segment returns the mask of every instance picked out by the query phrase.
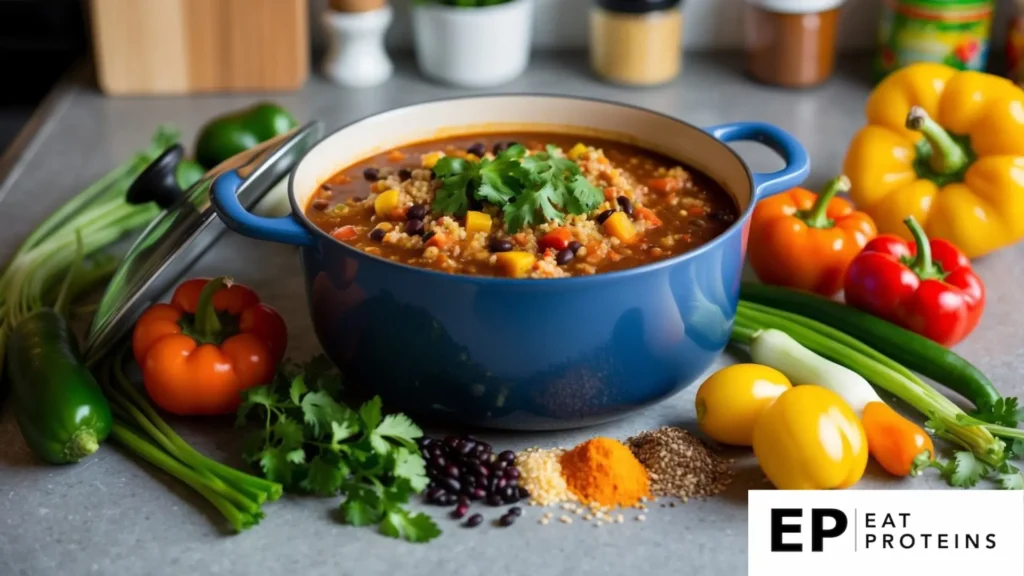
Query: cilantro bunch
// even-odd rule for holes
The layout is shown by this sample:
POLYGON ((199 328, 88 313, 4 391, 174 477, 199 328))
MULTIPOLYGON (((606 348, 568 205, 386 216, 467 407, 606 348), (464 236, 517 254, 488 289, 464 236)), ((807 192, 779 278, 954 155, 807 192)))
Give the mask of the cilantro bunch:
POLYGON ((260 428, 250 439, 243 457, 259 468, 267 479, 282 484, 286 491, 326 496, 345 495, 340 507, 343 522, 357 526, 378 525, 381 534, 414 542, 430 541, 441 533, 430 516, 405 509, 411 495, 421 492, 429 482, 425 472, 425 464, 415 440, 423 435, 422 430, 403 414, 383 415, 381 400, 377 396, 354 411, 338 400, 341 390, 341 377, 322 355, 301 366, 284 366, 271 384, 247 390, 238 414, 238 424, 256 424, 260 428))
POLYGON ((1006 451, 1007 459, 996 465, 984 462, 969 450, 956 451, 952 458, 945 462, 938 459, 931 460, 926 452, 915 459, 911 474, 915 476, 929 468, 934 468, 950 486, 962 488, 973 488, 984 478, 1006 490, 1024 490, 1024 478, 1019 469, 1008 461, 1008 458, 1024 456, 1024 440, 1015 439, 1006 451))
POLYGON ((443 214, 461 216, 468 210, 470 197, 501 207, 509 233, 514 233, 524 227, 547 221, 563 221, 566 212, 577 215, 588 213, 600 205, 604 198, 602 191, 588 181, 577 164, 561 155, 561 149, 549 144, 545 151, 527 155, 525 147, 517 144, 510 147, 494 158, 475 161, 454 157, 442 157, 432 170, 442 184, 436 192, 432 210, 443 214))

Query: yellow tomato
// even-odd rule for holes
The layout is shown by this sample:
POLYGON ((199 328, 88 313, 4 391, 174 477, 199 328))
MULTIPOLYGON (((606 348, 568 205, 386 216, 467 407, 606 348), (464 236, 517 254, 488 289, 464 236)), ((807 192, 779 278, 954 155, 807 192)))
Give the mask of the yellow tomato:
POLYGON ((805 385, 796 387, 784 393, 765 410, 755 425, 753 437, 753 448, 762 470, 776 488, 785 490, 806 489, 838 489, 850 487, 860 480, 865 470, 869 453, 865 432, 856 414, 838 394, 819 386, 805 385))
POLYGON ((721 369, 708 378, 700 387, 696 396, 696 410, 700 429, 712 439, 725 444, 740 446, 751 446, 755 422, 762 412, 783 393, 792 388, 790 381, 780 372, 770 367, 756 364, 738 364, 721 369))

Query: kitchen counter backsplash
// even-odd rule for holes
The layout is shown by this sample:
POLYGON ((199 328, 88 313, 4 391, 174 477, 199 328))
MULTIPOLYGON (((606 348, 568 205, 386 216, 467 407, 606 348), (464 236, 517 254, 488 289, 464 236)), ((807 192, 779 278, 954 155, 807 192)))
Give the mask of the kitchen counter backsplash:
MULTIPOLYGON (((743 8, 745 0, 684 0, 684 25, 683 42, 687 48, 706 50, 737 50, 743 47, 743 8)), ((533 47, 543 49, 584 48, 587 44, 590 0, 536 0, 533 47)), ((846 51, 861 51, 875 46, 882 0, 846 0, 841 18, 838 42, 839 48, 846 51)), ((396 9, 394 24, 390 28, 387 41, 392 48, 412 48, 411 26, 408 7, 415 0, 390 0, 396 9)), ((1005 42, 1008 17, 1013 12, 1014 0, 999 0, 992 33, 993 48, 1001 51, 1005 42)), ((315 16, 311 18, 314 40, 318 47, 322 45, 324 38, 319 19, 315 16)), ((317 15, 327 5, 327 0, 311 0, 311 15, 317 15)))

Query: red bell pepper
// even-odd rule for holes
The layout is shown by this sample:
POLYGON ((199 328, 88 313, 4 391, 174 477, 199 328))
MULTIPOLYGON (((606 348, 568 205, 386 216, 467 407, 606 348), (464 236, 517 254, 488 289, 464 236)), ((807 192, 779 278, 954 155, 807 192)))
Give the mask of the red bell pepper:
POLYGON ((947 347, 955 345, 976 328, 982 315, 985 301, 985 288, 979 277, 972 271, 969 260, 962 251, 948 241, 937 239, 929 241, 923 229, 912 216, 904 220, 915 241, 909 243, 894 235, 881 235, 872 240, 851 263, 846 274, 844 290, 847 303, 927 337, 947 347))

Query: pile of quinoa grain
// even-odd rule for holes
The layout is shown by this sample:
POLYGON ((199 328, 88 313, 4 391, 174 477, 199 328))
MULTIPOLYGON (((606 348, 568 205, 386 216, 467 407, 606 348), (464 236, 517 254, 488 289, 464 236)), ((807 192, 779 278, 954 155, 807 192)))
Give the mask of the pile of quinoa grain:
POLYGON ((515 464, 520 473, 519 484, 530 493, 530 504, 536 506, 547 506, 558 503, 575 501, 576 497, 568 488, 565 480, 562 475, 560 459, 565 450, 560 448, 548 449, 530 448, 517 454, 515 464))
POLYGON ((710 497, 722 492, 731 482, 733 474, 728 462, 718 456, 702 441, 688 432, 679 428, 666 426, 654 431, 646 431, 628 439, 627 444, 637 458, 647 470, 651 481, 651 489, 655 496, 675 496, 685 502, 692 497, 710 497))

